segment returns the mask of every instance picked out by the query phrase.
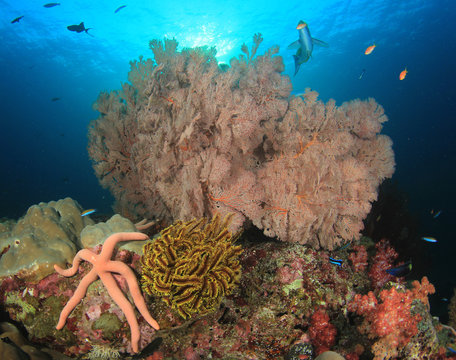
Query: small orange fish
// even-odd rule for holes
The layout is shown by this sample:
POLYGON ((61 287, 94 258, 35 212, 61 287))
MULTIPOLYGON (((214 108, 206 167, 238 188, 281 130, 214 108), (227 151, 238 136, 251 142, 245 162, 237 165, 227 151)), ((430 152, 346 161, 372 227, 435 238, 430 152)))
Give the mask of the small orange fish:
POLYGON ((400 73, 399 78, 400 80, 404 80, 408 72, 406 68, 400 73))
POLYGON ((163 100, 164 99, 173 104, 175 104, 172 98, 168 97, 160 96, 163 100))
POLYGON ((374 50, 376 46, 376 44, 374 44, 366 48, 365 53, 365 55, 367 55, 371 54, 374 50))

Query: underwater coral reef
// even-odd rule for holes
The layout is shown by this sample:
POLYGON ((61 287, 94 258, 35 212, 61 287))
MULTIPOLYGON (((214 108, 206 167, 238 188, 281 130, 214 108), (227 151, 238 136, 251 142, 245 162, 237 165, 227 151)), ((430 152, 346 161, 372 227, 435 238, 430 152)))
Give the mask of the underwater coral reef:
MULTIPOLYGON (((369 238, 329 251, 264 237, 258 230, 247 230, 242 234, 228 232, 231 217, 176 222, 151 239, 144 235, 141 248, 136 252, 112 248, 112 262, 130 267, 138 281, 142 278, 146 306, 159 325, 161 330, 156 330, 135 310, 139 337, 137 346, 131 342, 131 332, 123 311, 100 280, 96 280, 88 286, 86 294, 67 317, 64 328, 59 327, 59 316, 79 285, 91 272, 92 264, 82 262, 73 277, 63 277, 56 273, 38 278, 42 268, 36 267, 36 275, 23 278, 20 272, 1 276, 0 304, 10 317, 26 330, 27 341, 11 344, 2 339, 1 346, 9 353, 19 353, 36 348, 58 360, 67 356, 85 359, 145 358, 162 359, 286 359, 317 358, 374 359, 394 358, 401 359, 450 359, 448 348, 452 349, 456 334, 450 326, 442 324, 430 314, 428 297, 435 290, 426 278, 408 284, 403 278, 392 277, 386 270, 395 265, 395 253, 387 240, 374 244, 369 238)), ((106 222, 85 227, 93 234, 101 234, 97 244, 85 250, 98 254, 103 248, 105 239, 114 236, 95 229, 107 229, 106 222)), ((116 221, 115 229, 129 231, 132 238, 138 237, 128 220, 117 215, 107 222, 116 221)), ((130 295, 131 285, 123 276, 114 274, 115 282, 131 304, 134 299, 130 295)), ((49 249, 49 255, 59 262, 60 254, 49 249)), ((8 334, 12 328, 6 324, 1 326, 8 334)), ((12 233, 2 232, 3 239, 12 233)), ((73 229, 71 221, 65 225, 73 229)))
MULTIPOLYGON (((100 183, 115 195, 117 214, 105 222, 94 223, 75 200, 67 199, 32 206, 20 220, 0 223, 0 309, 23 330, 25 337, 18 336, 19 328, 1 323, 0 349, 13 359, 32 357, 34 350, 37 359, 187 359, 292 360, 303 359, 422 359, 441 360, 453 358, 456 330, 431 316, 428 298, 435 290, 426 277, 409 283, 403 275, 390 271, 403 264, 388 238, 376 243, 360 234, 364 220, 377 196, 378 185, 395 171, 391 139, 379 133, 386 118, 382 107, 372 99, 351 101, 338 106, 332 100, 323 104, 313 90, 291 97, 291 81, 283 74, 284 67, 277 46, 257 55, 262 38, 257 33, 251 47, 242 46, 242 54, 227 65, 217 64, 215 49, 205 47, 177 50, 177 41, 166 39, 149 43, 155 58, 132 61, 128 81, 121 90, 101 93, 94 107, 101 115, 90 124, 88 150, 100 183), (117 246, 117 240, 135 239, 134 243, 117 246)), ((455 302, 451 303, 453 325, 455 302)))

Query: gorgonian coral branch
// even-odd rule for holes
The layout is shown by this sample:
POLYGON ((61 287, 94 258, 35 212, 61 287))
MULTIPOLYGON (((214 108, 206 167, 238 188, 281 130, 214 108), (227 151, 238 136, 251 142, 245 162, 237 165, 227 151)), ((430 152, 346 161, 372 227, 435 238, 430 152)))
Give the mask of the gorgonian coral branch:
POLYGON ((122 91, 100 96, 95 107, 103 114, 91 124, 89 136, 89 152, 101 183, 112 191, 116 199, 116 210, 129 217, 159 218, 167 222, 214 216, 218 211, 223 215, 234 213, 230 230, 236 231, 248 220, 269 235, 280 239, 330 248, 359 236, 363 220, 377 196, 378 184, 394 172, 394 159, 391 140, 386 135, 379 135, 383 122, 387 120, 382 107, 372 99, 365 101, 356 100, 337 106, 332 99, 326 104, 318 100, 318 93, 308 90, 300 96, 291 96, 291 82, 284 72, 283 62, 275 46, 259 56, 258 51, 262 38, 257 34, 250 52, 243 46, 245 54, 231 60, 229 65, 218 65, 214 48, 203 47, 179 50, 176 40, 152 41, 150 45, 154 55, 154 61, 141 59, 132 64, 130 87, 124 86, 122 91))

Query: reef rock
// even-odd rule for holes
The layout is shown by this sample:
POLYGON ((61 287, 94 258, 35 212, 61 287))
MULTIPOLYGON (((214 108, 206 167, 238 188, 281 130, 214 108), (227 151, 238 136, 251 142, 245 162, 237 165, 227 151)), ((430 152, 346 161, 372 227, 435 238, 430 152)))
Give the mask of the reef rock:
POLYGON ((35 360, 70 360, 70 358, 53 350, 45 348, 39 349, 28 341, 20 332, 17 327, 10 323, 6 322, 0 322, 0 349, 1 359, 16 360, 30 359, 35 360))
MULTIPOLYGON (((138 231, 135 225, 129 220, 117 214, 116 214, 107 221, 88 226, 83 229, 80 236, 80 246, 83 248, 91 248, 103 244, 106 239, 112 234, 120 232, 134 232, 138 231)), ((127 241, 122 243, 118 247, 119 249, 128 250, 142 255, 142 248, 146 241, 127 241)))
POLYGON ((47 203, 42 202, 37 205, 32 205, 24 216, 13 226, 4 227, 4 232, 0 233, 0 280, 13 275, 30 282, 37 282, 54 272, 53 265, 57 263, 63 266, 67 263, 71 263, 77 251, 78 236, 84 227, 94 223, 89 217, 81 217, 82 207, 75 201, 69 198, 47 203))

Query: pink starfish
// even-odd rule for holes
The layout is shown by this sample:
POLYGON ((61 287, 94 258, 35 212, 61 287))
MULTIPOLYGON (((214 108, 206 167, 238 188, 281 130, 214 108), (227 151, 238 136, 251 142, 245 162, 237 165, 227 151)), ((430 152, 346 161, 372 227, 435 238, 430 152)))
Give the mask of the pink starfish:
POLYGON ((98 255, 87 249, 83 249, 78 252, 73 260, 72 268, 64 269, 54 264, 54 269, 60 274, 67 277, 73 276, 77 273, 81 259, 90 262, 93 266, 90 272, 84 276, 75 291, 73 295, 63 309, 60 316, 56 329, 60 330, 64 327, 66 320, 72 311, 85 296, 88 286, 99 277, 107 289, 109 294, 125 314, 131 330, 131 345, 134 352, 138 352, 138 344, 140 337, 140 329, 132 305, 122 292, 111 273, 117 273, 125 277, 131 294, 135 304, 138 309, 147 322, 156 330, 160 328, 157 322, 153 319, 148 310, 144 299, 142 295, 135 275, 131 268, 123 262, 111 260, 112 254, 116 244, 121 241, 136 240, 144 240, 149 239, 147 235, 136 232, 115 233, 106 239, 103 245, 102 250, 98 255))

